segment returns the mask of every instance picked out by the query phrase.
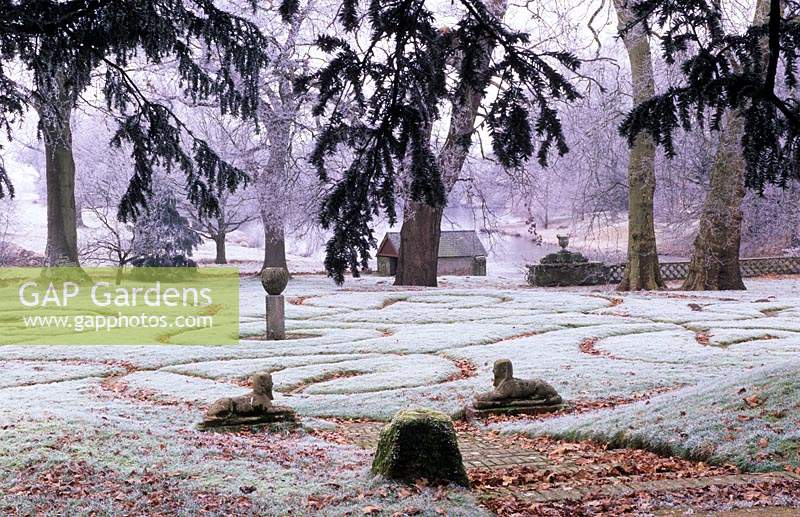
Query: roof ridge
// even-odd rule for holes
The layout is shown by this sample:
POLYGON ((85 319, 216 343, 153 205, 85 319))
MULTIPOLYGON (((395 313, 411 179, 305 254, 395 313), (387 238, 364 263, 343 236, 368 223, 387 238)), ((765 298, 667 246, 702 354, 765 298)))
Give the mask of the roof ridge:
MULTIPOLYGON (((453 257, 486 256, 486 250, 476 230, 440 230, 440 238, 438 254, 439 258, 453 257)), ((384 239, 379 247, 378 254, 388 245, 392 248, 387 254, 384 250, 384 256, 395 256, 394 254, 399 252, 401 237, 400 232, 386 232, 384 239)))

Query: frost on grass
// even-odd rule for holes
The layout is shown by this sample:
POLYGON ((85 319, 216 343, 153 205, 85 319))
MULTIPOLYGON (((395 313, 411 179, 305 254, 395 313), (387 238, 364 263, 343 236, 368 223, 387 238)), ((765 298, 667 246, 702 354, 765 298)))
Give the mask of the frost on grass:
MULTIPOLYGON (((360 513, 366 503, 353 499, 324 499, 342 490, 348 498, 363 490, 367 499, 388 511, 418 504, 392 502, 392 489, 368 479, 365 456, 354 449, 335 449, 353 469, 344 474, 325 469, 326 476, 340 476, 347 488, 323 486, 322 475, 305 473, 301 459, 281 465, 289 471, 271 477, 273 446, 255 461, 239 456, 254 449, 239 449, 187 440, 206 405, 219 398, 247 393, 246 378, 255 371, 272 370, 277 403, 294 407, 304 419, 324 427, 323 417, 390 419, 398 410, 425 406, 458 417, 477 391, 490 389, 495 359, 510 358, 519 377, 547 379, 566 399, 594 401, 640 396, 655 390, 684 388, 641 404, 526 426, 532 432, 586 433, 636 432, 654 444, 665 443, 684 453, 765 468, 795 461, 796 394, 787 374, 782 382, 778 372, 800 352, 800 298, 766 282, 745 293, 650 293, 646 295, 527 289, 492 284, 492 280, 447 279, 439 289, 400 290, 370 277, 352 281, 343 290, 322 277, 297 276, 287 288, 287 328, 293 340, 264 342, 264 292, 257 278, 244 278, 241 287, 241 340, 238 346, 0 346, 0 360, 5 388, 0 388, 0 434, 26 451, 4 476, 0 490, 32 472, 26 483, 35 484, 40 460, 65 467, 65 475, 86 468, 86 476, 101 484, 142 471, 143 465, 180 477, 147 481, 184 498, 173 503, 188 513, 199 513, 197 494, 208 491, 228 513, 236 513, 243 497, 255 513, 282 513, 298 504, 309 513, 360 513), (104 461, 79 455, 91 468, 66 463, 74 449, 40 448, 71 435, 87 437, 87 452, 94 446, 94 432, 104 461), (756 391, 770 392, 758 408, 741 408, 735 404, 756 391), (743 381, 765 366, 769 382, 743 381), (782 383, 788 395, 781 399, 771 387, 782 383), (251 495, 240 492, 238 483, 257 488, 251 495), (302 500, 305 483, 312 502, 302 500), (154 450, 172 439, 163 453, 154 450), (200 467, 210 464, 207 476, 200 467)), ((74 509, 112 508, 118 513, 136 513, 136 507, 122 508, 109 498, 81 500, 74 509)), ((27 509, 50 494, 8 495, 2 502, 27 509)), ((424 513, 435 513, 431 496, 418 493, 424 513)), ((475 510, 466 498, 457 507, 465 515, 475 510)), ((309 454, 289 437, 288 450, 309 454)))
POLYGON ((305 434, 244 433, 234 434, 201 433, 190 428, 199 415, 195 410, 133 402, 103 394, 98 381, 84 380, 52 384, 47 391, 37 387, 0 389, 0 395, 14 405, 0 407, 0 513, 32 514, 36 513, 81 514, 242 514, 281 515, 292 513, 324 515, 360 514, 364 506, 373 505, 392 513, 412 506, 427 514, 434 514, 436 507, 445 506, 460 515, 482 515, 469 494, 459 489, 449 489, 443 498, 432 489, 419 489, 400 497, 392 485, 374 480, 369 473, 370 453, 354 447, 334 445, 305 434))
POLYGON ((4 361, 0 360, 0 388, 19 386, 100 376, 121 372, 121 369, 99 364, 89 364, 64 362, 56 363, 49 361, 28 361, 16 360, 4 361))
POLYGON ((569 439, 594 439, 608 442, 614 446, 643 448, 667 454, 709 461, 720 464, 732 463, 745 470, 781 470, 787 465, 797 467, 800 462, 800 362, 795 362, 759 369, 737 376, 698 385, 655 397, 649 400, 598 412, 525 423, 499 424, 499 428, 508 432, 525 432, 531 434, 546 434, 569 439))

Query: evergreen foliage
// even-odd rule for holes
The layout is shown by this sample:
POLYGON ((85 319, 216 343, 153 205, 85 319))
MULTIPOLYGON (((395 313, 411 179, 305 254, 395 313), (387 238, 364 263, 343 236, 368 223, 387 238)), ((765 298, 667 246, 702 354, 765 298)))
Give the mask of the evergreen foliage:
POLYGON ((770 10, 766 24, 753 26, 741 33, 731 32, 723 17, 717 0, 643 0, 635 7, 639 18, 647 21, 650 33, 659 39, 668 64, 682 59, 683 84, 674 86, 634 107, 622 124, 621 131, 632 143, 639 132, 648 132, 670 155, 674 155, 673 135, 678 128, 690 129, 693 123, 709 124, 713 129, 720 130, 727 110, 738 110, 746 121, 741 142, 746 165, 746 186, 760 192, 770 183, 785 186, 791 177, 797 177, 800 148, 800 114, 795 96, 797 83, 797 50, 800 39, 800 26, 796 19, 800 5, 797 1, 770 0, 770 10))
POLYGON ((189 221, 177 211, 177 199, 162 187, 157 189, 151 198, 147 208, 139 217, 133 229, 134 237, 133 253, 138 257, 134 264, 163 266, 184 265, 186 257, 191 257, 195 248, 202 242, 201 237, 192 229, 189 221))
MULTIPOLYGON (((190 200, 204 213, 215 213, 218 207, 216 194, 224 189, 230 190, 247 181, 247 175, 223 160, 166 105, 149 100, 139 88, 129 72, 129 67, 144 63, 160 64, 170 61, 176 62, 177 75, 185 94, 194 101, 212 98, 218 102, 222 113, 245 118, 256 118, 259 72, 266 61, 266 40, 253 23, 216 7, 214 0, 20 0, 0 0, 0 129, 5 129, 10 138, 12 123, 24 115, 28 107, 36 107, 40 113, 59 113, 57 109, 48 110, 48 92, 68 90, 72 105, 91 84, 97 85, 109 109, 118 115, 119 127, 112 140, 113 145, 131 144, 135 167, 134 174, 120 204, 118 216, 123 220, 136 217, 152 191, 152 178, 155 168, 178 169, 184 173, 190 200), (11 69, 19 65, 32 75, 36 90, 30 91, 14 79, 11 69), (199 49, 206 49, 217 56, 221 65, 211 72, 202 66, 199 49)), ((7 174, 0 162, 0 198, 14 191, 7 174)))
MULTIPOLYGON (((322 226, 334 232, 327 244, 325 267, 338 283, 348 268, 357 276, 359 267, 367 264, 370 249, 375 243, 370 222, 383 210, 392 225, 396 220, 395 194, 399 185, 413 200, 439 207, 446 202, 439 165, 430 145, 431 126, 438 118, 441 104, 456 94, 446 81, 450 71, 472 83, 477 91, 485 91, 491 81, 498 86, 498 94, 488 107, 486 123, 493 140, 495 154, 504 166, 517 167, 535 152, 543 165, 552 149, 563 155, 568 150, 557 111, 552 107, 554 99, 574 100, 580 96, 561 71, 576 70, 580 62, 569 52, 549 52, 536 49, 526 34, 510 30, 489 13, 481 0, 458 0, 467 13, 455 27, 446 30, 437 28, 430 0, 370 0, 362 17, 359 0, 342 0, 337 20, 346 34, 369 28, 369 42, 364 49, 343 38, 324 35, 317 40, 318 47, 330 56, 323 69, 298 81, 298 88, 315 87, 319 93, 314 115, 328 117, 310 158, 322 180, 334 182, 323 203, 320 216, 322 226), (481 42, 499 50, 486 75, 475 73, 482 49, 481 42), (327 159, 342 150, 351 158, 340 176, 333 177, 327 159), (537 151, 531 140, 534 136, 541 141, 537 151)), ((283 0, 280 12, 289 20, 298 10, 297 0, 283 0)))

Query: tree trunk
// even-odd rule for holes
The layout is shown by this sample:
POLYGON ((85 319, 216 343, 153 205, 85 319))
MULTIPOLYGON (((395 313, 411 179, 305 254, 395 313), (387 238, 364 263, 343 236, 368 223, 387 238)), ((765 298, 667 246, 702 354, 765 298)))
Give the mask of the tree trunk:
POLYGON ((682 286, 683 290, 741 290, 746 289, 742 280, 739 264, 742 218, 742 201, 745 193, 744 184, 744 172, 745 166, 739 146, 743 128, 743 120, 736 114, 732 114, 721 136, 714 163, 710 172, 710 188, 705 201, 697 236, 695 240, 688 275, 682 286))
MULTIPOLYGON (((744 290, 745 286, 742 280, 739 261, 742 225, 742 202, 745 194, 744 181, 745 165, 740 144, 745 122, 739 112, 732 112, 721 135, 714 163, 710 172, 710 185, 699 224, 698 234, 694 242, 688 275, 681 288, 685 290, 744 290)), ((752 25, 760 25, 768 18, 770 0, 758 0, 752 25)))
POLYGON ((282 267, 288 269, 285 250, 285 211, 289 209, 289 197, 286 192, 288 179, 288 165, 290 156, 291 136, 291 126, 287 118, 272 121, 270 128, 270 154, 261 181, 260 189, 261 207, 260 213, 265 237, 265 250, 263 267, 282 267))
POLYGON ((288 270, 285 249, 285 237, 282 225, 276 227, 273 222, 271 225, 268 221, 264 220, 265 250, 265 255, 263 268, 270 267, 280 267, 288 270))
MULTIPOLYGON (((656 147, 650 135, 641 132, 637 137, 630 151, 628 169, 629 192, 628 196, 629 216, 628 241, 628 261, 623 278, 617 290, 651 290, 665 287, 660 274, 655 235, 653 205, 653 200, 655 189, 655 157, 656 147)), ((655 95, 654 77, 649 39, 641 24, 627 30, 622 36, 630 61, 633 95, 633 101, 635 105, 655 95)), ((620 28, 627 27, 635 17, 632 3, 628 0, 614 0, 620 28)))
POLYGON ((226 253, 226 232, 221 232, 214 235, 213 239, 215 243, 216 249, 216 255, 214 263, 217 264, 227 264, 226 253))
MULTIPOLYGON (((403 223, 401 229, 401 242, 394 285, 437 286, 438 252, 444 206, 434 207, 408 199, 403 216, 403 223)), ((438 157, 438 161, 445 190, 445 195, 449 194, 459 177, 471 145, 471 139, 474 132, 477 114, 485 91, 475 89, 470 81, 464 78, 463 73, 452 100, 452 110, 448 135, 438 157)), ((472 72, 476 78, 483 76, 490 65, 493 48, 489 42, 484 42, 482 55, 478 56, 472 72)), ((503 18, 507 9, 507 0, 486 0, 485 4, 490 13, 499 19, 503 18)))
POLYGON ((45 264, 49 267, 60 266, 79 266, 77 239, 77 225, 75 195, 75 165, 73 157, 70 121, 72 105, 67 88, 60 75, 46 85, 40 83, 37 93, 42 99, 39 105, 40 125, 45 145, 47 198, 47 239, 45 264))
POLYGON ((400 232, 401 241, 395 280, 395 285, 405 285, 437 287, 438 252, 440 235, 440 226, 443 213, 443 207, 432 207, 424 203, 411 201, 406 204, 404 215, 404 221, 400 232))
POLYGON ((800 247, 800 191, 797 182, 792 182, 789 188, 790 212, 789 220, 790 222, 790 248, 796 248, 800 247))

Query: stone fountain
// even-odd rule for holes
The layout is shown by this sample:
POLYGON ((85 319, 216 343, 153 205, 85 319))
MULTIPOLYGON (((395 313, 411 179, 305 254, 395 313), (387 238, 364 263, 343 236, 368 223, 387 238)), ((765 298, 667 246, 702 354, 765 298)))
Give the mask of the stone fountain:
POLYGON ((542 258, 539 264, 528 266, 527 280, 530 285, 541 287, 554 287, 584 285, 595 285, 607 283, 608 269, 602 262, 590 261, 580 253, 567 250, 569 239, 569 235, 557 235, 558 243, 562 249, 555 253, 550 254, 542 258))

